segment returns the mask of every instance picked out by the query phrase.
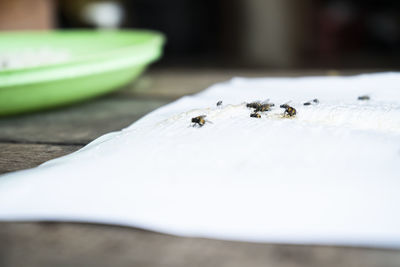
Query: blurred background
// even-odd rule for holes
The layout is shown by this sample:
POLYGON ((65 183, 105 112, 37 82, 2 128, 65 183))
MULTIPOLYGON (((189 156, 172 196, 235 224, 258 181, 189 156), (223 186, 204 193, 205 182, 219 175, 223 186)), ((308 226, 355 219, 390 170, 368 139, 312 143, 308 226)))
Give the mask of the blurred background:
POLYGON ((161 31, 167 36, 167 43, 164 57, 156 66, 243 68, 312 69, 380 68, 391 69, 400 68, 400 0, 298 0, 167 0, 110 0, 106 1, 86 0, 0 0, 0 30, 38 29, 99 28, 143 28, 161 31))

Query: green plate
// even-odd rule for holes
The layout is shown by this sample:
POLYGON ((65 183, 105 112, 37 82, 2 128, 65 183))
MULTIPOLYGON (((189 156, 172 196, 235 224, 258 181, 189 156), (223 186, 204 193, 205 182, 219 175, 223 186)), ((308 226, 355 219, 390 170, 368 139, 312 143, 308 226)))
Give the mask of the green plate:
POLYGON ((126 31, 61 31, 39 32, 12 32, 0 33, 0 76, 0 116, 20 113, 63 105, 100 95, 116 89, 130 82, 143 72, 148 64, 156 60, 161 56, 164 39, 162 34, 150 31, 128 30, 126 31))

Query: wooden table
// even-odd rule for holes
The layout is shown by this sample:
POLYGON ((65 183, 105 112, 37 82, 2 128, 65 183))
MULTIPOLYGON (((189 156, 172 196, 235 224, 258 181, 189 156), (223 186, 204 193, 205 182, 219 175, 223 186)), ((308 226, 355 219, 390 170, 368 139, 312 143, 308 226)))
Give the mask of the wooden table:
MULTIPOLYGON (((246 243, 195 238, 185 238, 159 234, 138 229, 105 225, 74 223, 56 223, 46 222, 12 223, 0 223, 0 266, 164 266, 292 266, 400 266, 400 251, 366 248, 356 248, 325 246, 312 246, 246 243)), ((172 101, 183 95, 197 92, 214 83, 224 81, 234 76, 296 76, 312 74, 333 74, 324 72, 285 72, 205 70, 162 69, 149 72, 143 76, 135 83, 119 91, 97 99, 67 107, 31 114, 0 119, 0 173, 8 172, 33 167, 47 160, 73 152, 105 133, 123 128, 154 109, 172 101)))

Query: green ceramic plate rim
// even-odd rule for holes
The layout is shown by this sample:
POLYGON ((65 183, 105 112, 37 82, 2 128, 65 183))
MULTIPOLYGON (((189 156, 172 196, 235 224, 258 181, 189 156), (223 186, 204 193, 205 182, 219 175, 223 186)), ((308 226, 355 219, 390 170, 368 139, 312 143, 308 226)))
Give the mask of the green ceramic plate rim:
MULTIPOLYGON (((94 53, 86 56, 74 57, 68 60, 62 62, 24 68, 4 70, 0 71, 0 90, 6 88, 28 84, 51 81, 70 77, 72 78, 100 73, 106 71, 150 63, 160 57, 162 46, 165 42, 165 38, 163 34, 155 31, 145 30, 119 30, 117 31, 99 31, 100 34, 127 35, 141 35, 147 37, 140 43, 136 42, 131 45, 123 46, 99 53, 94 53), (132 53, 132 57, 128 56, 132 53)), ((68 30, 64 31, 30 31, 8 32, 0 33, 0 41, 2 35, 47 34, 53 34, 57 35, 66 33, 77 34, 93 34, 97 31, 85 30, 68 30)))

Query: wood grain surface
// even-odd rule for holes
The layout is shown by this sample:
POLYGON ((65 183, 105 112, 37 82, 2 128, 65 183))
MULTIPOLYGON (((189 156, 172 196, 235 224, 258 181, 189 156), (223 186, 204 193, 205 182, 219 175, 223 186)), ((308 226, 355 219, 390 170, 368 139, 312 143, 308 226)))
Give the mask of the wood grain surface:
POLYGON ((25 143, 0 143, 0 173, 4 173, 24 169, 31 168, 51 159, 59 157, 73 152, 77 150, 83 146, 79 145, 60 145, 25 143))
POLYGON ((383 266, 398 267, 400 262, 400 255, 399 251, 361 248, 264 244, 225 241, 197 238, 185 238, 166 235, 129 228, 90 224, 60 223, 0 223, 0 266, 32 266, 36 267, 51 266, 148 266, 156 267, 197 266, 224 266, 228 267, 251 266, 294 267, 301 266, 330 267, 347 266, 368 267, 383 266))
MULTIPOLYGON (((358 266, 363 267, 400 266, 400 251, 371 248, 358 248, 327 246, 308 246, 273 244, 263 244, 170 236, 131 228, 95 224, 35 222, 0 222, 0 266, 137 266, 274 266, 278 267, 311 266, 358 266)), ((223 82, 235 76, 293 76, 330 74, 325 72, 282 72, 223 70, 185 70, 179 69, 165 70, 161 69, 147 73, 136 82, 119 91, 100 98, 66 107, 19 116, 0 118, 0 173, 4 173, 33 167, 43 162, 75 151, 94 139, 107 132, 118 130, 129 125, 149 112, 184 95, 195 93, 217 82, 223 82)))

